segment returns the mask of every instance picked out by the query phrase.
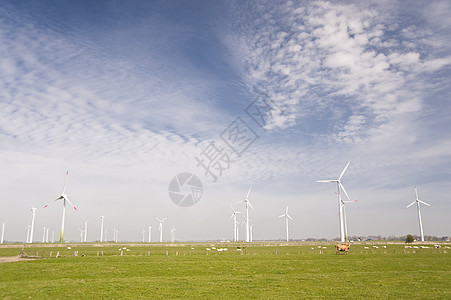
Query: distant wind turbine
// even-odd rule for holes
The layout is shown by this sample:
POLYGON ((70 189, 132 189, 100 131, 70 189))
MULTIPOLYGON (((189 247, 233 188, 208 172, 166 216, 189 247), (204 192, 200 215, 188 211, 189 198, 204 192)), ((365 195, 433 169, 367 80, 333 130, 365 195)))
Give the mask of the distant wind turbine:
POLYGON ((26 243, 29 243, 30 232, 30 228, 31 228, 30 224, 26 224, 28 225, 24 228, 28 231, 27 232, 26 243))
POLYGON ((84 234, 84 230, 79 228, 80 234, 80 242, 83 242, 84 234))
POLYGON ((416 203, 417 207, 418 217, 420 231, 421 241, 424 242, 424 238, 422 222, 420 208, 420 203, 425 205, 431 207, 431 205, 419 199, 416 186, 416 184, 414 188, 415 190, 415 194, 416 198, 415 201, 414 201, 405 207, 404 209, 406 209, 416 203))
POLYGON ((159 226, 160 238, 160 243, 162 243, 163 239, 163 224, 162 226, 163 222, 168 218, 166 217, 160 220, 159 218, 155 217, 159 222, 159 226))
POLYGON ((145 240, 145 234, 146 230, 144 228, 142 231, 142 241, 144 244, 145 240))
POLYGON ((246 242, 249 242, 250 240, 250 233, 249 214, 249 207, 253 208, 249 200, 249 195, 251 191, 252 187, 252 184, 249 189, 246 198, 243 200, 235 203, 245 203, 246 207, 246 217, 245 221, 246 227, 246 242))
POLYGON ((174 227, 176 226, 172 226, 170 230, 171 234, 171 241, 174 242, 175 242, 175 232, 178 230, 174 227))
POLYGON ((344 224, 343 213, 343 206, 341 198, 341 190, 345 194, 349 201, 351 201, 344 187, 341 182, 341 179, 348 167, 350 163, 349 161, 341 173, 338 179, 330 180, 319 180, 315 182, 328 182, 326 183, 336 182, 338 187, 338 191, 337 195, 338 197, 339 211, 340 234, 340 238, 341 242, 345 242, 344 224))
POLYGON ((238 241, 238 226, 236 214, 240 213, 244 213, 243 212, 239 212, 234 210, 233 206, 231 206, 233 212, 229 220, 232 220, 233 218, 233 222, 234 240, 235 242, 238 241))
POLYGON ((288 219, 293 220, 291 216, 288 213, 288 207, 287 205, 285 214, 279 216, 279 218, 285 217, 283 218, 285 218, 286 228, 286 241, 288 242, 289 240, 288 219))
MULTIPOLYGON (((63 200, 63 208, 62 221, 60 237, 60 243, 63 243, 64 231, 65 222, 66 206, 66 202, 67 202, 76 210, 77 210, 74 205, 70 202, 66 193, 66 185, 67 181, 68 171, 66 173, 64 187, 62 192, 60 196, 51 203, 53 203, 59 200, 63 200)), ((50 204, 48 204, 44 206, 44 208, 48 206, 50 204)))
MULTIPOLYGON (((340 195, 340 200, 342 205, 343 217, 344 228, 345 236, 345 241, 348 241, 348 233, 347 222, 346 205, 347 203, 351 203, 358 202, 358 200, 350 200, 344 201, 340 195)), ((335 194, 337 194, 336 191, 335 194)))
POLYGON ((103 236, 104 220, 104 216, 102 216, 100 217, 101 221, 101 225, 100 236, 100 242, 103 242, 103 236))
POLYGON ((148 241, 150 244, 151 240, 151 231, 152 227, 150 226, 148 226, 148 241))

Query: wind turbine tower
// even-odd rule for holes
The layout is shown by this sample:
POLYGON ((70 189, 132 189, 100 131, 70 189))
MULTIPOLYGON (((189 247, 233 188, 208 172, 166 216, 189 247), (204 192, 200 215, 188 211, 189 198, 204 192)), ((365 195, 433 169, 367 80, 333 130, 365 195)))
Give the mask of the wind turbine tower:
POLYGON ((150 244, 151 240, 151 231, 152 227, 150 226, 148 226, 148 241, 150 244))
POLYGON ((286 228, 286 240, 288 243, 289 239, 289 234, 288 219, 293 220, 291 216, 288 213, 288 207, 287 205, 285 214, 279 216, 279 218, 285 217, 283 218, 285 218, 286 228))
MULTIPOLYGON (((63 200, 63 208, 62 221, 60 237, 60 243, 63 243, 64 231, 65 222, 66 206, 66 202, 67 202, 76 210, 77 210, 74 205, 70 202, 66 193, 66 185, 67 181, 68 171, 66 173, 64 187, 62 192, 60 196, 51 203, 58 201, 59 200, 63 200)), ((48 206, 50 204, 47 204, 44 208, 48 206)))
POLYGON ((87 240, 87 236, 88 222, 89 221, 85 220, 84 225, 84 241, 86 244, 87 240))
POLYGON ((160 238, 160 243, 162 243, 163 239, 163 222, 168 218, 166 217, 160 220, 159 218, 155 217, 159 222, 159 226, 160 238))
POLYGON ((37 208, 36 207, 32 207, 31 209, 32 213, 32 219, 31 223, 30 234, 28 243, 33 243, 34 224, 35 222, 35 216, 37 208))
POLYGON ((349 201, 351 201, 344 187, 341 182, 341 179, 348 167, 350 163, 349 161, 341 173, 338 179, 330 180, 319 180, 315 182, 322 182, 331 183, 336 182, 338 187, 338 193, 337 193, 339 209, 339 213, 340 233, 340 238, 341 242, 345 242, 344 220, 343 217, 343 206, 341 198, 341 190, 345 194, 349 201))
POLYGON ((104 220, 104 216, 102 216, 100 217, 101 221, 101 225, 100 236, 100 242, 103 242, 103 234, 104 220))
POLYGON ((419 199, 416 185, 415 186, 415 193, 416 197, 415 201, 414 201, 405 207, 405 209, 411 206, 416 203, 417 207, 418 217, 420 233, 421 241, 424 242, 424 238, 422 222, 420 208, 420 203, 425 205, 431 207, 431 205, 419 199))
POLYGON ((1 237, 0 244, 3 244, 4 240, 5 224, 6 226, 7 221, 3 221, 2 224, 2 232, 1 237))

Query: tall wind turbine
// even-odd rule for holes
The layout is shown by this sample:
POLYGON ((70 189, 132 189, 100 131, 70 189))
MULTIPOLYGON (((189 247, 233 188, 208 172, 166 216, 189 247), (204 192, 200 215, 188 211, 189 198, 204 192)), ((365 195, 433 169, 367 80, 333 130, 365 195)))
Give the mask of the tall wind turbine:
POLYGON ((1 237, 0 244, 3 244, 4 240, 5 224, 6 226, 7 221, 3 221, 2 224, 2 232, 1 237))
MULTIPOLYGON (((59 200, 63 200, 63 208, 62 221, 60 237, 60 243, 63 243, 64 231, 65 220, 66 208, 66 202, 67 202, 76 210, 77 210, 74 205, 70 202, 66 193, 66 185, 67 181, 68 171, 66 173, 64 187, 62 192, 60 196, 51 203, 53 203, 59 200)), ((44 206, 44 208, 48 206, 50 204, 48 204, 44 206)))
POLYGON ((252 185, 251 185, 249 189, 246 198, 243 200, 236 203, 245 203, 246 205, 246 217, 245 221, 246 225, 246 242, 249 242, 250 240, 250 233, 249 214, 249 207, 253 208, 249 200, 249 195, 251 191, 252 185))
POLYGON ((239 212, 234 210, 233 206, 231 206, 233 212, 229 220, 233 219, 233 223, 234 239, 235 242, 238 241, 238 225, 237 221, 236 214, 240 213, 244 213, 243 212, 239 212))
POLYGON ((100 217, 101 221, 101 225, 100 238, 100 242, 103 242, 103 234, 104 220, 104 216, 102 216, 100 217))
POLYGON ((31 207, 32 214, 32 218, 30 232, 29 239, 28 243, 33 243, 33 234, 34 230, 35 216, 37 208, 34 207, 34 204, 32 208, 31 207))
POLYGON ((415 191, 416 199, 410 204, 405 207, 405 209, 411 206, 416 203, 417 207, 418 214, 418 218, 420 231, 421 241, 424 242, 424 238, 422 222, 420 208, 420 203, 425 205, 431 207, 431 205, 419 199, 416 185, 415 186, 415 191))
POLYGON ((151 231, 152 227, 150 226, 148 226, 148 241, 150 244, 151 240, 151 231))
POLYGON ((345 242, 344 226, 343 211, 343 206, 341 200, 341 190, 345 194, 349 201, 351 201, 344 187, 341 183, 341 179, 348 167, 350 163, 349 161, 341 173, 338 179, 330 180, 319 180, 315 182, 328 182, 326 183, 335 182, 337 183, 338 191, 337 195, 338 197, 339 213, 340 233, 340 238, 341 242, 345 242))
POLYGON ((84 242, 87 242, 87 234, 88 224, 88 220, 85 220, 84 223, 84 242))
POLYGON ((288 213, 288 207, 287 205, 285 214, 279 216, 279 218, 285 217, 283 218, 285 218, 286 228, 286 241, 288 242, 289 240, 288 219, 293 220, 291 216, 288 213))
POLYGON ((160 238, 160 243, 162 243, 163 239, 163 222, 168 218, 166 217, 160 220, 159 218, 155 217, 159 222, 159 226, 160 238))

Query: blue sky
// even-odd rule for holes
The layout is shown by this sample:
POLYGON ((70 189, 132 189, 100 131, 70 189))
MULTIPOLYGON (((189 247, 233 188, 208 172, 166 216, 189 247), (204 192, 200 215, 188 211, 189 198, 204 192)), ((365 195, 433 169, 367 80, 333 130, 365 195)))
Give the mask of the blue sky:
POLYGON ((349 235, 388 235, 419 234, 415 208, 401 209, 415 199, 414 185, 418 186, 420 198, 434 206, 422 208, 425 235, 450 236, 451 157, 450 110, 450 3, 446 1, 369 1, 364 4, 352 1, 98 1, 38 1, 5 1, 0 10, 0 174, 0 220, 7 220, 5 240, 24 240, 33 204, 37 207, 35 236, 41 237, 44 225, 58 233, 62 209, 59 203, 43 209, 45 204, 60 195, 64 182, 64 174, 69 170, 67 193, 79 211, 67 211, 66 240, 77 240, 85 219, 89 221, 88 240, 100 239, 100 216, 105 215, 105 227, 111 236, 114 227, 119 230, 119 240, 139 241, 142 230, 151 225, 155 241, 158 234, 156 217, 167 217, 163 239, 169 240, 169 226, 178 227, 177 240, 232 239, 231 204, 244 198, 251 183, 253 187, 250 199, 255 209, 250 217, 254 223, 254 239, 284 238, 284 221, 278 218, 288 204, 293 221, 290 225, 291 238, 333 238, 339 235, 335 185, 315 183, 318 179, 335 179, 349 160, 351 165, 342 179, 352 199, 360 201, 347 207, 349 235), (183 171, 197 174, 204 186, 203 198, 191 208, 178 207, 169 199, 168 186, 172 178, 183 171), (255 140, 237 156, 222 138, 238 118, 252 130, 255 140), (212 143, 230 155, 227 168, 215 179, 197 164, 212 143), (268 103, 264 124, 259 124, 245 112, 256 107, 254 103, 268 103))

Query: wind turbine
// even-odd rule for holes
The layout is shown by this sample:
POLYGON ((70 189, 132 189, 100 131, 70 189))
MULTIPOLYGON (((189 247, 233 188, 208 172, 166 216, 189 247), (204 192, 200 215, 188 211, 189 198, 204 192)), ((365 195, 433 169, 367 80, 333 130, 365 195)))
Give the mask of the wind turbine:
MULTIPOLYGON (((66 193, 66 185, 67 181, 68 171, 66 173, 64 187, 62 192, 60 196, 51 203, 53 203, 59 200, 63 200, 63 208, 62 221, 60 237, 60 243, 63 243, 64 230, 65 220, 66 206, 66 202, 67 202, 76 210, 77 210, 74 205, 70 202, 66 193)), ((48 204, 43 207, 45 208, 50 204, 48 204)))
POLYGON ((142 231, 142 241, 144 244, 145 240, 145 232, 146 232, 144 228, 142 231))
POLYGON ((246 227, 246 242, 249 242, 250 240, 250 233, 249 214, 249 208, 250 206, 253 210, 254 209, 251 204, 248 198, 251 191, 252 185, 251 185, 249 189, 246 198, 243 200, 235 203, 245 203, 246 205, 246 221, 245 219, 246 227))
POLYGON ((152 227, 150 226, 148 226, 148 231, 149 229, 148 234, 148 241, 150 244, 151 240, 151 231, 152 227))
POLYGON ((87 236, 88 222, 89 221, 85 220, 84 225, 84 242, 87 242, 87 236))
POLYGON ((244 213, 243 212, 239 212, 234 210, 233 206, 231 205, 233 213, 230 218, 229 220, 233 219, 234 240, 235 242, 238 241, 238 235, 237 230, 238 230, 236 214, 240 213, 244 213))
POLYGON ((6 226, 7 221, 3 221, 2 224, 2 233, 1 237, 0 244, 3 244, 4 240, 5 224, 6 226))
POLYGON ((343 213, 343 207, 341 199, 341 190, 345 194, 349 201, 351 201, 344 187, 341 183, 341 179, 348 167, 350 163, 349 161, 341 173, 338 179, 330 180, 319 180, 315 182, 325 182, 329 183, 332 182, 336 182, 338 187, 338 191, 337 195, 338 197, 339 213, 340 233, 340 238, 341 242, 345 242, 344 226, 343 213))
MULTIPOLYGON (((346 203, 349 203, 358 202, 358 200, 350 200, 344 201, 340 195, 341 206, 342 204, 343 217, 344 227, 345 237, 345 241, 348 241, 347 224, 347 220, 346 209, 346 203)), ((336 191, 335 194, 337 194, 336 191)))
POLYGON ((175 233, 177 230, 174 225, 173 227, 172 225, 171 230, 170 228, 172 242, 175 242, 175 233))
POLYGON ((83 242, 84 232, 85 231, 79 228, 80 234, 80 242, 83 242))
POLYGON ((407 205, 404 209, 405 209, 411 206, 416 203, 417 207, 418 214, 418 218, 420 231, 421 241, 424 242, 424 238, 422 222, 420 208, 420 203, 425 205, 431 207, 431 205, 421 200, 420 201, 418 197, 417 188, 415 184, 415 191, 416 199, 411 204, 407 205))
POLYGON ((288 213, 288 207, 287 205, 285 214, 279 216, 279 218, 285 217, 283 218, 285 218, 286 228, 286 240, 288 243, 289 239, 289 235, 288 224, 288 219, 293 220, 291 216, 288 213))
POLYGON ((104 220, 104 216, 102 216, 100 217, 101 221, 101 225, 100 238, 100 242, 103 242, 103 234, 104 220))
POLYGON ((46 227, 44 226, 43 236, 42 243, 45 243, 45 239, 46 227))
POLYGON ((159 225, 160 239, 160 243, 162 243, 163 239, 163 225, 162 227, 163 222, 168 218, 166 217, 161 220, 159 218, 155 217, 160 223, 159 225))
POLYGON ((256 224, 252 224, 251 226, 250 224, 250 242, 253 242, 253 226, 256 224))
POLYGON ((37 208, 34 207, 34 204, 32 208, 31 207, 32 215, 32 220, 31 224, 29 240, 28 243, 33 243, 33 234, 34 230, 35 216, 37 208))

